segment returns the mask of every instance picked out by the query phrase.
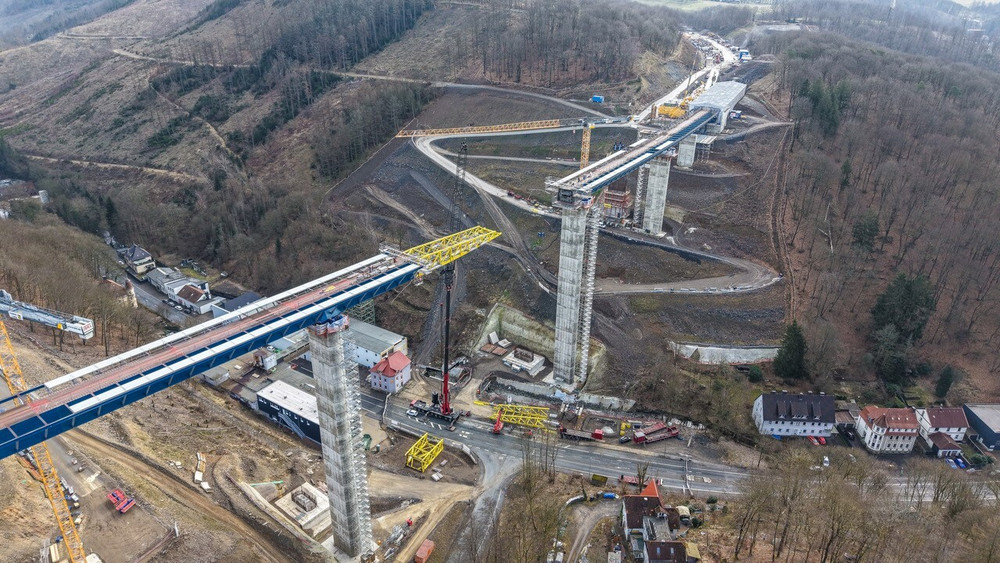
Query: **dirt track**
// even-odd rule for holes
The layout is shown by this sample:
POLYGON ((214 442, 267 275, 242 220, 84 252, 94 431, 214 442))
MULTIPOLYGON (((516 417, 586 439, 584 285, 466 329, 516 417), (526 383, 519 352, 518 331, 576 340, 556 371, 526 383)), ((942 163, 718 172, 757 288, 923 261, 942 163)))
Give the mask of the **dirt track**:
POLYGON ((119 462, 127 458, 129 472, 142 474, 147 482, 178 503, 205 516, 211 517, 216 523, 230 529, 252 544, 256 553, 268 561, 277 562, 294 561, 279 547, 271 543, 267 537, 235 515, 217 504, 208 496, 194 488, 178 482, 176 478, 166 473, 160 468, 144 461, 87 433, 80 431, 72 431, 66 436, 97 458, 119 462))

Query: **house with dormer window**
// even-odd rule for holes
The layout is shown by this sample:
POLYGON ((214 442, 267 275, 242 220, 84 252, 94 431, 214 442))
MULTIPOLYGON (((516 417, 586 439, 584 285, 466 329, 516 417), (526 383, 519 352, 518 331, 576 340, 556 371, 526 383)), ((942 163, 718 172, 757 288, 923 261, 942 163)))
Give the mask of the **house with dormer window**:
POLYGON ((752 413, 753 419, 762 435, 789 436, 830 436, 836 423, 835 404, 834 397, 823 393, 816 394, 810 393, 791 394, 784 391, 763 394, 755 400, 752 413))

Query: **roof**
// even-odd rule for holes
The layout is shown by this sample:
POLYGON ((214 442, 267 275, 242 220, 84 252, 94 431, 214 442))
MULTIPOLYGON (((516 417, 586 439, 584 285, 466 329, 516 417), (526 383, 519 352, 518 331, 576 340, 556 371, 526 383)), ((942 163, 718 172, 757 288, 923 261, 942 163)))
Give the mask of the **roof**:
POLYGON ((152 258, 151 254, 136 244, 134 244, 125 251, 124 256, 126 259, 132 262, 138 262, 143 260, 152 258))
POLYGON ((685 543, 686 550, 687 552, 688 558, 697 561, 701 559, 700 551, 696 544, 690 541, 685 543))
POLYGON ((356 346, 379 354, 393 347, 405 337, 377 326, 351 318, 350 329, 347 333, 347 338, 353 342, 356 346))
POLYGON ((765 421, 773 422, 780 421, 797 421, 820 422, 833 424, 835 420, 835 402, 833 396, 822 394, 790 394, 783 392, 762 394, 763 417, 765 421))
POLYGON ((318 410, 316 397, 312 394, 297 388, 281 380, 278 380, 257 392, 257 399, 262 398, 273 404, 281 407, 288 411, 296 414, 318 425, 318 410))
POLYGON ((654 516, 663 510, 658 492, 654 483, 651 480, 652 490, 649 484, 639 495, 626 495, 623 499, 623 504, 625 513, 626 525, 629 529, 641 529, 643 526, 643 516, 654 516), (656 491, 655 496, 650 494, 644 494, 648 491, 656 491))
POLYGON ((186 285, 178 291, 177 296, 178 298, 191 303, 196 303, 205 297, 205 292, 198 288, 192 285, 186 285))
POLYGON ((231 312, 248 305, 262 298, 263 297, 253 291, 244 293, 237 297, 226 301, 222 306, 227 311, 231 312))
POLYGON ((396 351, 376 364, 371 371, 388 377, 393 377, 410 365, 410 359, 400 351, 396 351))
POLYGON ((987 426, 995 432, 1000 431, 1000 404, 966 404, 964 408, 971 412, 987 426))
POLYGON ((959 407, 931 407, 926 409, 927 418, 932 428, 959 428, 968 427, 968 422, 963 409, 959 407))
POLYGON ((961 451, 961 447, 947 434, 940 432, 935 432, 928 436, 934 446, 940 451, 961 451))
POLYGON ((167 267, 158 267, 147 273, 147 277, 151 282, 160 283, 164 283, 171 280, 181 279, 186 277, 183 273, 173 268, 167 267))
POLYGON ((865 406, 858 416, 867 423, 889 430, 914 430, 920 427, 913 409, 904 408, 887 408, 872 406, 865 406))
POLYGON ((742 83, 734 81, 717 82, 717 83, 693 100, 688 106, 693 109, 702 108, 714 109, 721 111, 728 111, 734 107, 739 100, 743 98, 746 91, 746 85, 742 83))
POLYGON ((650 563, 656 563, 660 562, 669 563, 686 563, 687 557, 686 548, 683 542, 675 541, 647 541, 645 545, 647 556, 646 560, 650 563))

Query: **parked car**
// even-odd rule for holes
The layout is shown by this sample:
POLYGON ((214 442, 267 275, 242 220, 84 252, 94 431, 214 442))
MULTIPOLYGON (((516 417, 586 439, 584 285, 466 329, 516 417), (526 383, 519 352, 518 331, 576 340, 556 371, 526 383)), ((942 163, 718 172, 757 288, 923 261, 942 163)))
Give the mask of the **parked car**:
POLYGON ((955 457, 954 460, 957 466, 962 469, 966 469, 969 465, 960 457, 955 457))
POLYGON ((954 459, 950 458, 945 458, 946 463, 951 467, 951 468, 956 469, 958 468, 956 463, 954 459))
POLYGON ((829 467, 830 465, 830 461, 828 456, 823 456, 823 467, 829 467))
POLYGON ((622 444, 630 442, 632 438, 628 435, 624 435, 619 438, 619 442, 622 444))
POLYGON ((849 440, 855 440, 857 436, 854 430, 850 429, 845 429, 844 434, 849 440))
POLYGON ((819 442, 815 436, 808 436, 808 440, 814 445, 819 445, 819 442))
POLYGON ((826 438, 821 436, 820 436, 817 438, 821 446, 822 445, 826 445, 826 438))

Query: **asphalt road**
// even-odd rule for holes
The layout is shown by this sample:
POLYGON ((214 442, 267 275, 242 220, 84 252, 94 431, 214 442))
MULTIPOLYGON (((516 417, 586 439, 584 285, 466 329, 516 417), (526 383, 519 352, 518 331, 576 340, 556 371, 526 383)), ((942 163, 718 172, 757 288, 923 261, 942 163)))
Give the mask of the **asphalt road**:
MULTIPOLYGON (((739 482, 751 473, 724 465, 698 461, 689 461, 674 453, 665 453, 664 444, 660 443, 646 447, 631 445, 620 447, 616 444, 611 446, 596 442, 581 442, 559 440, 556 466, 561 472, 588 475, 596 473, 615 479, 621 475, 635 475, 637 462, 649 463, 647 475, 662 480, 662 485, 673 489, 689 491, 700 494, 733 494, 737 492, 739 482)), ((390 427, 419 435, 425 432, 445 438, 447 445, 455 447, 467 446, 481 459, 520 462, 522 448, 520 438, 509 434, 493 435, 490 422, 462 417, 453 433, 441 424, 423 417, 406 416, 406 407, 390 404, 386 414, 386 424, 390 427)), ((362 393, 362 407, 377 418, 382 415, 383 399, 362 393)))
POLYGON ((162 299, 166 297, 161 294, 148 282, 141 282, 135 281, 133 285, 138 303, 143 306, 173 323, 183 328, 190 317, 185 313, 163 303, 162 299))

